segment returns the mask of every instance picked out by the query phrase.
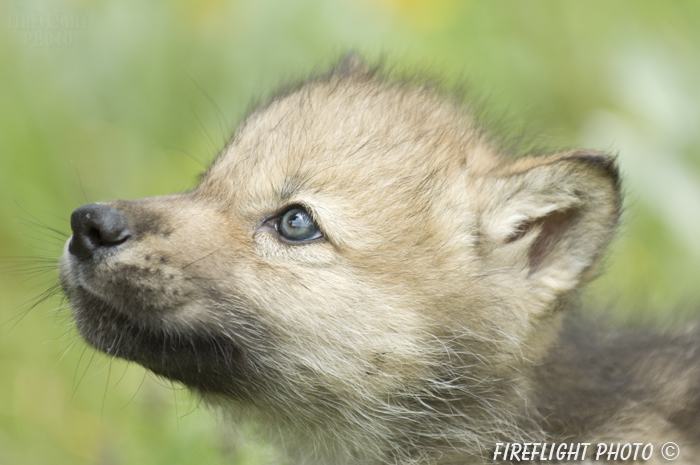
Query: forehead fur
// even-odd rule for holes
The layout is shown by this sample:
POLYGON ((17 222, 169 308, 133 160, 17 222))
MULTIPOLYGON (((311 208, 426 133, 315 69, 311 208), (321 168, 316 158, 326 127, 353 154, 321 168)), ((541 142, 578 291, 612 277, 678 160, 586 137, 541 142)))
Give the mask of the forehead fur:
POLYGON ((338 167, 334 172, 356 172, 360 181, 375 170, 425 171, 437 167, 454 167, 474 161, 469 155, 470 150, 485 143, 471 117, 456 103, 433 90, 408 84, 388 82, 372 73, 364 72, 353 72, 346 74, 332 74, 322 79, 313 80, 297 90, 277 98, 252 114, 239 130, 225 153, 238 152, 236 157, 222 157, 218 164, 258 171, 272 172, 276 168, 287 168, 285 175, 303 179, 309 170, 338 167), (348 170, 348 164, 360 170, 348 170))
MULTIPOLYGON (((292 203, 308 205, 320 224, 333 220, 322 211, 340 213, 353 221, 362 217, 363 209, 370 206, 377 226, 385 227, 387 222, 420 214, 416 206, 425 210, 439 200, 442 209, 449 208, 450 189, 464 189, 463 179, 470 173, 489 169, 497 159, 496 150, 486 140, 469 114, 454 101, 427 87, 388 81, 372 72, 354 70, 350 72, 334 72, 278 97, 252 113, 238 130, 232 141, 215 163, 199 188, 200 192, 227 196, 226 203, 240 208, 239 215, 252 218, 271 213, 292 203)), ((345 224, 343 237, 352 237, 352 224, 345 224)), ((363 234, 371 234, 372 225, 363 224, 363 234)))

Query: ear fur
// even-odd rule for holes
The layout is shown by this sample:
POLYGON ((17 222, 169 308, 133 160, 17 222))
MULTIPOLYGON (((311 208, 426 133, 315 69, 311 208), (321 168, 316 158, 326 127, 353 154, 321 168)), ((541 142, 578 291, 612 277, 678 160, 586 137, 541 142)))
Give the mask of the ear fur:
POLYGON ((548 157, 528 157, 491 172, 480 181, 481 229, 484 246, 482 250, 489 268, 505 270, 517 281, 516 287, 536 293, 538 300, 551 304, 591 279, 606 247, 613 235, 620 216, 621 202, 618 170, 611 157, 598 152, 574 151, 548 157))

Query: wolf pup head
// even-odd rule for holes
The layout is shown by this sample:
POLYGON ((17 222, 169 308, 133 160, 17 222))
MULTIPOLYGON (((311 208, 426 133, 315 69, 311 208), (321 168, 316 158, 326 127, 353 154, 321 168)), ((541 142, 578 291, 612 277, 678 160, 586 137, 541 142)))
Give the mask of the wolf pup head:
POLYGON ((457 449, 462 457, 477 456, 497 440, 538 436, 528 428, 527 370, 542 357, 559 324, 560 310, 593 274, 619 219, 620 199, 617 170, 609 155, 580 150, 515 159, 502 154, 465 107, 428 87, 391 81, 352 57, 334 71, 281 94, 249 115, 197 186, 184 194, 83 205, 71 215, 72 234, 61 260, 61 280, 81 335, 98 350, 139 364, 237 412, 256 415, 259 421, 296 437, 318 456, 324 447, 337 463, 352 463, 433 460, 457 449))

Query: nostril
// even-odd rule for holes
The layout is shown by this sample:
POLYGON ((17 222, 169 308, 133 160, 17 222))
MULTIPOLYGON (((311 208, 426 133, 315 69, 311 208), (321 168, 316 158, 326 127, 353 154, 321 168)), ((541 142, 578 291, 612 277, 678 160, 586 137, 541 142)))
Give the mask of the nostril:
POLYGON ((70 253, 81 259, 89 259, 98 251, 121 244, 129 239, 132 235, 125 217, 119 210, 100 204, 88 204, 80 207, 71 214, 71 226, 73 234, 69 248, 70 253))
POLYGON ((130 237, 128 230, 122 229, 117 231, 110 229, 99 229, 95 227, 90 227, 84 234, 85 238, 99 246, 112 246, 120 244, 130 237))
POLYGON ((91 227, 84 231, 84 235, 86 239, 88 239, 92 242, 97 243, 99 244, 103 242, 101 236, 100 230, 96 228, 92 227, 91 227))

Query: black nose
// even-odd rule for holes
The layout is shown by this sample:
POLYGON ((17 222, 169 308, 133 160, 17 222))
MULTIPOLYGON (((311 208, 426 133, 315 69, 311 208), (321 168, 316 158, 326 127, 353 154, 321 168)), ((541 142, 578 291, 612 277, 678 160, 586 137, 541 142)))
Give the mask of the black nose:
POLYGON ((69 247, 69 252, 78 258, 84 260, 90 259, 97 251, 116 246, 128 240, 132 235, 125 217, 118 210, 105 205, 97 204, 87 204, 76 209, 71 216, 71 226, 73 234, 69 247))

